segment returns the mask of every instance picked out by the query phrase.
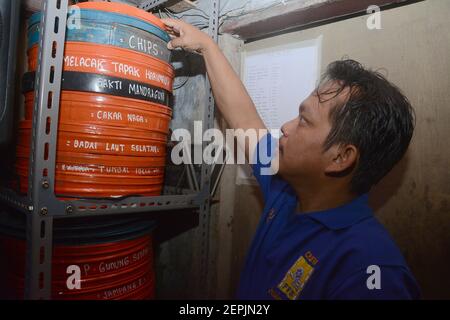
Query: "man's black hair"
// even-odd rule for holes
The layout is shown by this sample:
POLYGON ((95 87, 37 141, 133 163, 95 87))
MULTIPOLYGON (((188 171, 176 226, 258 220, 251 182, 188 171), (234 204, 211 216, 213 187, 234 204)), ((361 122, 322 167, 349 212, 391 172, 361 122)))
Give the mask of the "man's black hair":
POLYGON ((321 84, 331 81, 336 81, 341 89, 336 92, 336 96, 346 87, 350 88, 350 93, 346 103, 334 106, 330 112, 331 130, 324 144, 325 151, 335 144, 352 144, 358 149, 360 154, 351 182, 351 191, 357 194, 362 194, 368 192, 372 186, 379 182, 394 166, 404 155, 409 145, 413 134, 415 123, 414 111, 409 101, 396 86, 392 84, 379 72, 366 69, 359 63, 353 60, 340 60, 330 64, 321 80, 321 84))

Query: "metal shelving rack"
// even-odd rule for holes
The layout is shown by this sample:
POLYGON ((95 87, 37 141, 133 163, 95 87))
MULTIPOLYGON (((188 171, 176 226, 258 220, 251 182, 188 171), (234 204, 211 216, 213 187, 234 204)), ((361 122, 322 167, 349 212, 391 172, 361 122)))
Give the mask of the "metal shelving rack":
MULTIPOLYGON (((211 182, 213 166, 202 163, 200 188, 191 194, 173 195, 166 195, 154 197, 131 197, 118 200, 61 200, 55 196, 54 187, 57 134, 64 48, 68 8, 68 0, 43 0, 38 63, 38 69, 36 73, 35 100, 33 122, 32 145, 29 169, 29 188, 27 196, 21 196, 11 189, 0 187, 0 200, 26 214, 27 219, 26 234, 27 249, 25 287, 25 299, 51 299, 51 275, 53 219, 74 217, 144 213, 167 210, 184 209, 198 209, 200 214, 199 225, 201 237, 201 260, 199 274, 203 275, 199 284, 199 293, 206 285, 208 268, 209 228, 212 187, 217 184, 211 182)), ((203 121, 204 130, 214 127, 214 101, 210 85, 207 79, 207 98, 203 121)), ((217 42, 218 36, 218 22, 219 0, 212 0, 209 24, 209 33, 217 42)), ((147 11, 166 2, 168 0, 153 0, 142 3, 139 7, 147 11)))

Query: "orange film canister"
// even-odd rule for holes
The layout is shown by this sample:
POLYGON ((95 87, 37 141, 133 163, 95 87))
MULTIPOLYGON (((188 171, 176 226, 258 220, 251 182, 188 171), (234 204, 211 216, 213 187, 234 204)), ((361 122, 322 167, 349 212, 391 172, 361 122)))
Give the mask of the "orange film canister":
MULTIPOLYGON (((162 157, 166 155, 166 143, 159 133, 152 133, 156 136, 150 140, 146 134, 143 138, 139 136, 142 132, 136 130, 134 135, 127 135, 126 132, 121 135, 116 131, 122 131, 105 127, 101 128, 89 126, 83 126, 64 124, 60 124, 58 135, 58 141, 57 150, 65 152, 74 152, 100 154, 107 155, 140 156, 147 157, 151 156, 162 157)), ((31 138, 31 129, 23 128, 19 128, 19 135, 18 144, 27 147, 31 138)))
MULTIPOLYGON (((154 131, 166 134, 168 133, 172 113, 171 109, 161 105, 124 98, 105 95, 68 91, 63 91, 61 95, 60 110, 59 116, 62 123, 95 124, 131 128, 154 131)), ((31 120, 34 103, 34 92, 25 93, 25 120, 31 120)))
POLYGON ((131 187, 133 188, 160 185, 163 183, 163 175, 155 176, 140 177, 134 176, 121 176, 113 177, 105 175, 95 174, 91 174, 87 175, 83 173, 65 173, 60 171, 56 176, 58 182, 64 182, 68 184, 76 184, 89 186, 92 185, 95 189, 97 185, 109 186, 111 187, 118 186, 123 187, 125 184, 125 188, 131 187))
MULTIPOLYGON (((126 300, 130 297, 149 285, 147 284, 152 281, 152 277, 149 274, 148 270, 138 270, 138 272, 129 272, 127 277, 121 277, 119 281, 111 281, 111 279, 102 284, 97 286, 91 284, 85 285, 89 289, 83 290, 75 290, 69 291, 62 281, 61 286, 62 291, 61 298, 57 297, 56 299, 69 300, 126 300)), ((83 288, 83 281, 82 279, 81 287, 83 288)))
MULTIPOLYGON (((64 64, 63 71, 68 71, 100 74, 122 78, 140 82, 164 89, 171 92, 173 88, 174 70, 170 65, 162 61, 138 52, 134 52, 126 49, 115 47, 82 42, 67 42, 65 49, 64 64)), ((28 52, 28 57, 29 71, 36 71, 37 65, 38 46, 34 45, 28 52)))
MULTIPOLYGON (((163 178, 153 180, 149 183, 138 185, 130 185, 127 180, 120 180, 115 178, 109 183, 101 183, 98 181, 93 182, 89 177, 84 177, 80 175, 78 180, 74 181, 72 176, 67 177, 56 171, 55 182, 55 193, 59 196, 67 196, 83 198, 110 197, 120 197, 132 195, 138 195, 153 196, 161 194, 163 178)), ((19 179, 19 184, 18 188, 20 193, 26 194, 28 190, 28 168, 16 168, 19 179)))
MULTIPOLYGON (((104 137, 108 137, 129 138, 147 140, 153 140, 163 142, 165 143, 167 140, 167 135, 163 133, 146 130, 142 130, 130 128, 120 128, 102 125, 88 124, 76 124, 61 122, 60 120, 58 131, 63 132, 67 135, 70 135, 70 133, 79 134, 93 135, 94 136, 99 135, 104 137)), ((19 130, 31 130, 32 122, 27 120, 19 122, 19 130)), ((25 144, 19 144, 25 146, 25 144)))
MULTIPOLYGON (((84 299, 97 300, 128 299, 148 299, 154 297, 155 274, 151 234, 145 235, 129 239, 122 239, 112 236, 106 240, 100 241, 94 237, 91 244, 77 245, 55 244, 53 248, 52 267, 52 298, 62 300, 84 299), (80 290, 68 290, 66 283, 67 277, 67 268, 70 264, 80 266, 82 273, 82 283, 80 290)), ((6 280, 5 285, 8 289, 10 296, 18 297, 23 296, 24 284, 26 244, 24 240, 10 236, 0 236, 0 246, 8 258, 4 266, 10 276, 6 280)), ((115 231, 108 229, 98 233, 115 231)))
POLYGON ((124 4, 108 2, 109 3, 99 2, 85 2, 76 5, 82 9, 97 10, 107 12, 120 14, 125 15, 139 19, 154 25, 158 27, 163 30, 167 29, 166 28, 165 24, 158 18, 152 14, 139 8, 124 4))
MULTIPOLYGON (((105 173, 93 172, 88 173, 84 171, 80 172, 63 170, 63 166, 70 167, 75 167, 71 166, 57 164, 56 169, 56 177, 57 181, 64 181, 82 184, 83 183, 92 184, 94 189, 96 184, 107 185, 124 185, 135 186, 158 185, 163 183, 164 174, 164 170, 160 168, 156 168, 152 169, 153 175, 131 175, 123 168, 120 169, 121 173, 116 173, 112 174, 109 172, 105 173)), ((16 165, 16 170, 22 177, 27 177, 28 168, 21 163, 16 165)))
MULTIPOLYGON (((72 172, 89 172, 113 175, 125 173, 126 175, 139 176, 156 175, 160 174, 164 167, 166 158, 162 157, 145 157, 123 156, 106 157, 102 155, 85 153, 58 152, 56 158, 56 163, 62 170, 72 172)), ((28 160, 30 156, 30 148, 26 147, 18 146, 16 152, 19 164, 28 167, 28 160)))

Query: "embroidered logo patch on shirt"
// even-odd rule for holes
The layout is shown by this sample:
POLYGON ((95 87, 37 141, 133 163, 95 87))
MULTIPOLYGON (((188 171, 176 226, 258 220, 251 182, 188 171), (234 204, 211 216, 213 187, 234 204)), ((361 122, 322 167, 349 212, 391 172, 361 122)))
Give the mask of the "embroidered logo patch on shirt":
POLYGON ((306 260, 302 255, 288 271, 285 276, 278 286, 278 288, 281 292, 285 294, 288 299, 292 300, 296 300, 299 296, 304 287, 304 286, 311 276, 314 270, 314 269, 306 260))

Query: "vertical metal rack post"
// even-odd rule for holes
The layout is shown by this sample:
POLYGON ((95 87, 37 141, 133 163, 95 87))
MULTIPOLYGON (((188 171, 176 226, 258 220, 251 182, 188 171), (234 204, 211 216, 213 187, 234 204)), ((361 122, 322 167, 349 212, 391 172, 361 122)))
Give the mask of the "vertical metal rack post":
MULTIPOLYGON (((57 135, 64 48, 68 6, 68 0, 58 0, 56 1, 44 1, 41 18, 41 33, 37 66, 31 146, 31 152, 29 170, 29 188, 28 193, 32 207, 32 211, 27 217, 26 239, 27 243, 27 250, 25 284, 25 297, 29 299, 45 299, 51 297, 51 275, 52 253, 53 218, 49 213, 47 202, 54 202, 54 189, 57 135)), ((63 204, 55 210, 64 210, 63 204)))
MULTIPOLYGON (((192 194, 168 195, 153 197, 130 197, 119 200, 96 200, 86 199, 62 200, 56 197, 54 188, 58 122, 67 17, 69 5, 67 0, 43 0, 41 20, 39 51, 36 78, 30 162, 29 167, 29 188, 27 196, 22 196, 9 188, 0 186, 0 201, 26 214, 27 219, 26 232, 27 249, 26 256, 25 299, 51 299, 51 280, 53 239, 53 219, 89 216, 101 216, 119 214, 148 213, 157 211, 183 209, 198 209, 200 214, 201 252, 201 270, 202 280, 199 284, 199 292, 206 286, 208 266, 210 208, 211 204, 211 186, 217 184, 211 181, 211 165, 202 164, 200 190, 195 190, 192 194)), ((214 127, 214 101, 209 83, 207 79, 207 103, 204 113, 204 130, 214 127)), ((209 33, 217 42, 218 34, 218 22, 219 0, 212 0, 209 33)), ((140 8, 149 10, 167 1, 165 0, 152 0, 141 4, 140 8)))
MULTIPOLYGON (((210 232, 209 234, 210 224, 211 198, 213 191, 211 187, 215 184, 211 184, 212 166, 205 163, 202 165, 201 178, 201 185, 206 193, 200 208, 200 221, 201 243, 200 274, 202 275, 201 279, 200 288, 204 288, 208 291, 210 284, 208 283, 209 257, 209 242, 210 232)), ((215 103, 210 82, 206 76, 206 85, 207 99, 204 116, 203 123, 204 130, 208 130, 214 128, 215 110, 215 103)), ((211 3, 211 10, 209 18, 209 25, 208 32, 215 42, 218 42, 218 25, 220 5, 219 0, 213 0, 211 3)), ((203 148, 207 147, 206 143, 203 141, 203 148)))

